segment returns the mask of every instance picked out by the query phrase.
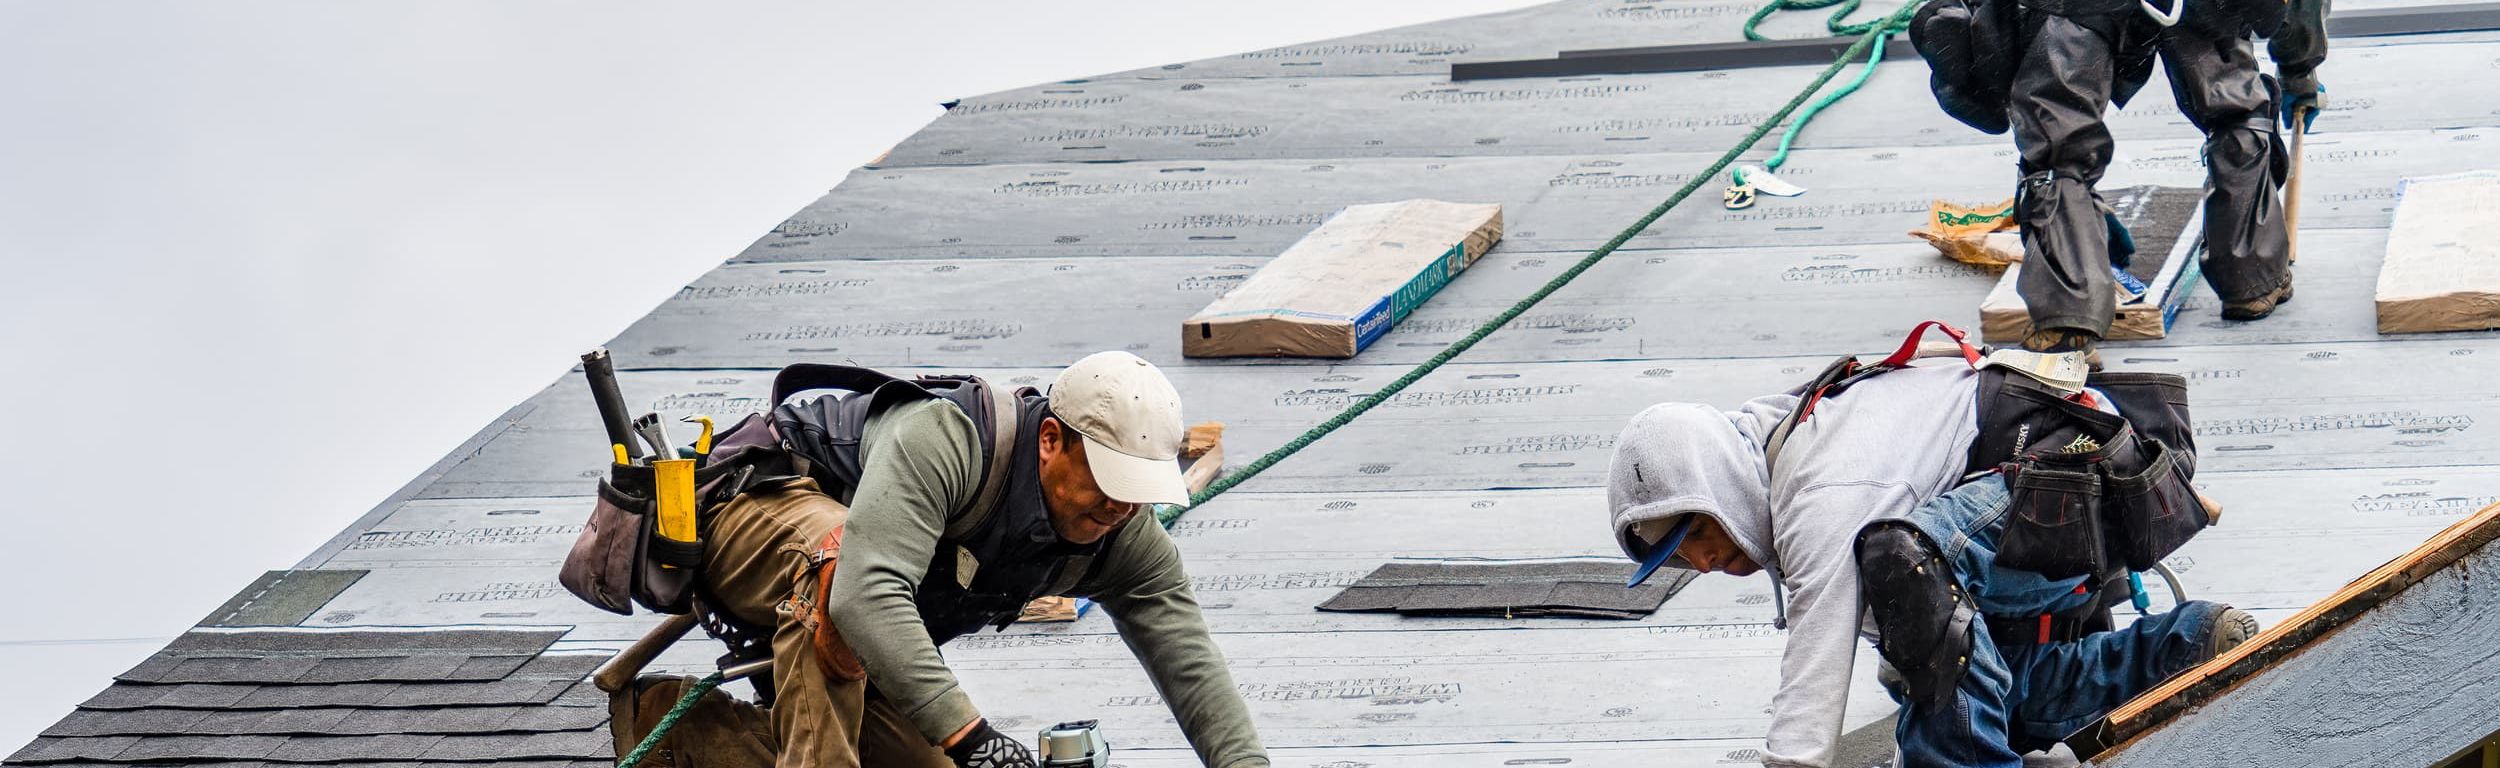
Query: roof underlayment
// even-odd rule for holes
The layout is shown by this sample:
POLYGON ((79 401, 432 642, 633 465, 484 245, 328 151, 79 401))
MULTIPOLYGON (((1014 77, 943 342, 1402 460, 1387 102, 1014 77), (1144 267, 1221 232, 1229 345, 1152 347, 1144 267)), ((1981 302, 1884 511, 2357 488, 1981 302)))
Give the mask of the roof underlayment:
MULTIPOLYGON (((773 368, 804 359, 963 370, 1034 385, 1088 351, 1127 348, 1165 367, 1186 399, 1190 421, 1222 420, 1236 461, 1273 448, 1401 373, 1539 285, 1668 194, 1811 79, 1813 67, 1450 83, 1452 61, 1544 57, 1562 50, 1730 41, 1756 2, 1567 0, 1549 5, 969 98, 635 324, 611 344, 633 410, 722 417, 759 409, 773 368), (1182 360, 1178 323, 1344 205, 1415 197, 1505 204, 1507 239, 1406 322, 1351 363, 1182 360)), ((1934 198, 1988 202, 2011 194, 2011 141, 1962 128, 1932 106, 1921 63, 1888 62, 1862 92, 1821 115, 1781 174, 1812 192, 1729 212, 1705 197, 1683 205, 1588 274, 1404 395, 1181 521, 1175 529, 1204 606, 1277 764, 1704 766, 1752 762, 1766 727, 1780 650, 1765 578, 1702 577, 1642 621, 1431 619, 1314 611, 1332 592, 1392 558, 1612 556, 1599 484, 1617 429, 1641 406, 1666 399, 1728 404, 1799 382, 1836 354, 1887 349, 1917 320, 1974 321, 1993 279, 1906 237, 1934 198)), ((2166 340, 2110 347, 2115 367, 2182 373, 2192 380, 2204 487, 2231 512, 2170 561, 2192 592, 2280 621, 2500 495, 2500 335, 2377 336, 2370 298, 2399 179, 2500 163, 2500 32, 2340 40, 2323 73, 2333 97, 2308 144, 2299 299, 2261 323, 2225 323, 2201 287, 2166 340)), ((556 650, 615 649, 655 623, 597 612, 553 583, 607 452, 580 377, 567 376, 507 414, 298 566, 254 586, 293 597, 226 623, 320 626, 570 625, 556 650)), ((1142 672, 1099 612, 1076 622, 965 637, 945 650, 976 702, 1006 731, 1098 717, 1126 766, 1194 762, 1142 672)), ((2201 184, 2198 138, 2157 85, 2111 120, 2121 142, 2105 186, 2201 184)), ((1890 714, 1866 651, 1849 696, 1853 729, 1890 714)), ((680 644, 659 667, 703 672, 719 651, 700 640, 680 644)), ((1766 26, 1773 35, 1820 35, 1823 13, 1798 13, 1766 26)), ((2341 10, 2421 3, 2348 0, 2341 10)))

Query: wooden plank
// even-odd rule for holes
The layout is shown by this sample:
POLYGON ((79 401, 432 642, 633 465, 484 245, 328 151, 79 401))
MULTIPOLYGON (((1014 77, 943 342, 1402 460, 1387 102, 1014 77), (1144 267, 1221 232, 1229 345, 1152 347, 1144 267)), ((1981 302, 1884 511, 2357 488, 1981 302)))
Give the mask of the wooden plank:
POLYGON ((2500 329, 2500 171, 2483 171, 2428 178, 2407 179, 2401 186, 2401 198, 2386 249, 2376 293, 2378 329, 2381 333, 2404 333, 2500 329))

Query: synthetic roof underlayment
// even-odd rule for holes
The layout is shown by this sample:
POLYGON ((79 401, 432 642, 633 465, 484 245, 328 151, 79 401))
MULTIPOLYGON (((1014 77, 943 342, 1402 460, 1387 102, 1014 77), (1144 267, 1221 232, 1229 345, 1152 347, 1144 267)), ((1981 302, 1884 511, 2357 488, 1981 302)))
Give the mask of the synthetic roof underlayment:
MULTIPOLYGON (((1032 385, 1089 351, 1126 348, 1166 367, 1197 420, 1223 420, 1235 461, 1269 450, 1397 375, 1538 285, 1672 191, 1811 78, 1814 67, 1450 83, 1452 61, 1547 57, 1560 50, 1731 41, 1754 2, 1566 2, 969 98, 667 302, 610 343, 634 410, 729 417, 761 408, 772 369, 802 359, 961 370, 1032 385), (1505 204, 1507 239, 1408 321, 1352 362, 1194 362, 1178 357, 1178 322, 1344 205, 1415 197, 1505 204)), ((1988 202, 2011 194, 2012 145, 1953 123, 1931 104, 1921 63, 1899 61, 1817 121, 1781 174, 1812 192, 1731 212, 1698 195, 1569 287, 1395 400, 1181 521, 1175 529, 1209 619, 1278 764, 1703 766, 1752 762, 1765 729, 1783 636, 1770 627, 1769 581, 1706 575, 1642 621, 1409 618, 1312 610, 1338 588, 1394 557, 1613 557, 1598 483, 1623 420, 1657 400, 1733 403, 1801 381, 1835 354, 1884 350, 1919 319, 1971 323, 1993 280, 1906 237, 1933 198, 1988 202)), ((2193 381, 2203 483, 2231 512, 2170 561, 2192 593, 2282 620, 2500 495, 2500 338, 2488 333, 2382 338, 2373 331, 2372 288, 2399 180, 2500 162, 2500 33, 2342 39, 2323 72, 2333 97, 2308 144, 2299 298, 2262 323, 2224 323, 2201 287, 2166 340, 2108 349, 2117 368, 2181 372, 2193 381)), ((514 409, 298 566, 362 576, 274 575, 256 587, 294 595, 239 621, 307 626, 570 625, 557 650, 614 649, 655 621, 601 614, 555 586, 554 568, 590 508, 591 479, 608 457, 580 377, 570 374, 514 409)), ((1099 612, 1076 622, 970 636, 945 649, 975 700, 1006 731, 1098 717, 1125 765, 1194 762, 1145 677, 1099 612)), ((2112 120, 2120 139, 2108 186, 2200 184, 2199 139, 2156 84, 2112 120)), ((1854 729, 1891 712, 1864 651, 1849 698, 1854 729)), ((718 650, 690 639, 658 666, 706 671, 718 650)), ((1821 35, 1822 13, 1794 13, 1767 26, 1774 35, 1821 35)), ((2342 9, 2420 4, 2363 0, 2342 9)))

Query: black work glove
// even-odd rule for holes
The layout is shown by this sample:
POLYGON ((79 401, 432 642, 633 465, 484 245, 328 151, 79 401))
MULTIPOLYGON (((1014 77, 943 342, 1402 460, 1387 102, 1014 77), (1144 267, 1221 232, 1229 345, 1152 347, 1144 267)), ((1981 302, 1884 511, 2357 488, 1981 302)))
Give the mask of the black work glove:
POLYGON ((984 719, 952 747, 945 750, 945 754, 960 768, 1038 768, 1038 764, 1029 749, 1022 743, 992 728, 984 719))

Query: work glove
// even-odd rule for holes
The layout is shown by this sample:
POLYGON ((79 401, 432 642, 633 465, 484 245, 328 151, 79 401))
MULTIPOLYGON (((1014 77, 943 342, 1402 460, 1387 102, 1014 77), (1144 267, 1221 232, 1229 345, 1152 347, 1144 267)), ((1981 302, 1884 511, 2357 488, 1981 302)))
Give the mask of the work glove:
POLYGON ((960 768, 1038 768, 1038 764, 1029 749, 1022 743, 996 730, 983 720, 952 747, 945 750, 945 754, 960 768))
POLYGON ((2324 87, 2317 79, 2314 73, 2304 73, 2297 75, 2287 75, 2282 78, 2281 123, 2285 128, 2301 133, 2310 133, 2323 103, 2324 87))

